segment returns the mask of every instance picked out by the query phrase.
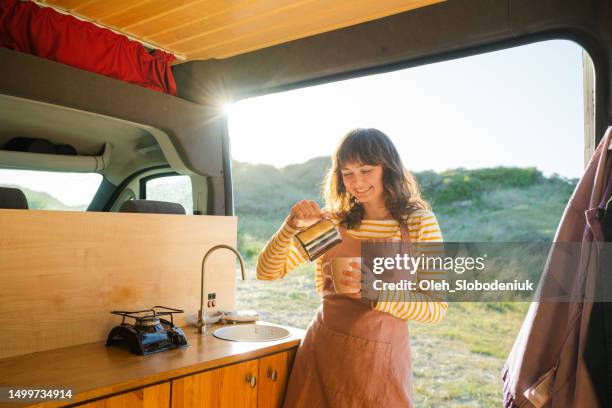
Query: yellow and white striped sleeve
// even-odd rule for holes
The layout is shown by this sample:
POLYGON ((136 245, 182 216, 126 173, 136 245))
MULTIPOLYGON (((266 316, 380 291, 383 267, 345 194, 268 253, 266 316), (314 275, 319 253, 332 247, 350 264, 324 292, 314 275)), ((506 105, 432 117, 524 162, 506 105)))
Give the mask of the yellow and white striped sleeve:
MULTIPOLYGON (((444 300, 444 294, 436 291, 381 291, 378 301, 374 309, 383 312, 389 313, 404 320, 412 320, 422 322, 437 323, 445 319, 448 305, 444 300)), ((409 227, 416 223, 417 235, 416 255, 425 254, 425 259, 429 256, 438 256, 443 254, 443 238, 435 215, 430 211, 423 210, 409 220, 409 227)), ((421 280, 442 280, 444 276, 444 271, 419 267, 417 271, 417 282, 421 280)))
POLYGON ((298 249, 294 241, 294 236, 299 230, 290 226, 285 221, 277 232, 268 242, 259 255, 257 261, 256 273, 257 279, 264 280, 270 280, 281 279, 289 272, 306 261, 305 257, 298 249))

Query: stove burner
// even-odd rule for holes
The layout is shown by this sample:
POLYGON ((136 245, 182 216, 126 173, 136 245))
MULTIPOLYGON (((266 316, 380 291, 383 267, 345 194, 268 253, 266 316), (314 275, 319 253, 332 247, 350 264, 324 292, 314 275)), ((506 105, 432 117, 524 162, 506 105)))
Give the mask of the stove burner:
POLYGON ((106 344, 107 346, 120 345, 127 345, 134 354, 144 355, 180 347, 186 347, 188 344, 185 336, 182 330, 173 324, 173 314, 183 312, 182 310, 169 308, 162 306, 155 306, 151 309, 136 311, 113 311, 110 313, 122 316, 122 320, 121 325, 114 327, 109 334, 106 344), (134 319, 134 324, 125 323, 126 318, 134 319), (162 318, 159 316, 170 316, 170 321, 162 318))
POLYGON ((149 330, 152 327, 159 325, 162 321, 158 318, 157 317, 153 318, 137 318, 134 326, 137 327, 149 330))

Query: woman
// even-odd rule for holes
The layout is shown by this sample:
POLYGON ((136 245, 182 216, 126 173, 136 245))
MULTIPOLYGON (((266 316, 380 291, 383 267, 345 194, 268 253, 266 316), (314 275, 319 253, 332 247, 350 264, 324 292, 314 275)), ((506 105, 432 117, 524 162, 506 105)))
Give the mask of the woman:
MULTIPOLYGON (((380 293, 373 301, 364 300, 362 291, 354 295, 336 294, 326 266, 334 257, 360 257, 360 240, 414 241, 443 241, 435 216, 421 197, 414 177, 404 168, 395 146, 385 134, 375 129, 355 129, 344 137, 332 157, 332 164, 325 181, 325 213, 312 201, 301 201, 294 205, 282 226, 258 256, 257 279, 279 279, 307 260, 292 240, 296 233, 316 222, 324 215, 332 219, 339 227, 344 240, 316 260, 315 286, 322 297, 322 303, 309 327, 298 351, 290 377, 284 404, 285 408, 306 407, 412 407, 410 348, 407 319, 435 323, 444 319, 447 306, 439 293, 407 292, 380 293)), ((359 263, 353 263, 351 269, 343 272, 345 285, 361 289, 359 263)), ((417 270, 417 279, 435 279, 434 271, 417 270)), ((428 251, 435 252, 437 248, 428 247, 428 251)))

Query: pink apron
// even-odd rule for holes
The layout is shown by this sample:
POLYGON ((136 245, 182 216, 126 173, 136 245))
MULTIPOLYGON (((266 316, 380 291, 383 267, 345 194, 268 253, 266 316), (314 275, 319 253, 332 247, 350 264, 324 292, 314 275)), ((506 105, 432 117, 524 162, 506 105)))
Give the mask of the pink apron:
MULTIPOLYGON (((375 311, 359 300, 336 294, 330 277, 323 273, 324 282, 322 303, 309 327, 297 353, 290 376, 284 403, 284 408, 312 408, 327 407, 332 408, 355 407, 413 407, 410 341, 407 322, 384 312, 375 311)), ((352 237, 341 227, 343 241, 323 255, 322 269, 331 258, 361 256, 361 241, 352 237)), ((402 241, 408 241, 407 231, 402 231, 402 241)))

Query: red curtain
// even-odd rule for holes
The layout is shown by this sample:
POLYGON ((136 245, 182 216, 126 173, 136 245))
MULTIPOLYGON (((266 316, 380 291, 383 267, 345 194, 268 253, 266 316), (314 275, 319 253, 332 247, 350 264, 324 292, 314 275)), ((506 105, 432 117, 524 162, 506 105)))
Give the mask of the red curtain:
POLYGON ((50 8, 41 7, 30 1, 10 0, 0 0, 0 46, 28 53, 76 67, 170 94, 176 96, 176 85, 171 69, 171 63, 174 59, 173 55, 157 50, 150 55, 140 43, 88 22, 82 21, 68 15, 61 14, 50 8))

